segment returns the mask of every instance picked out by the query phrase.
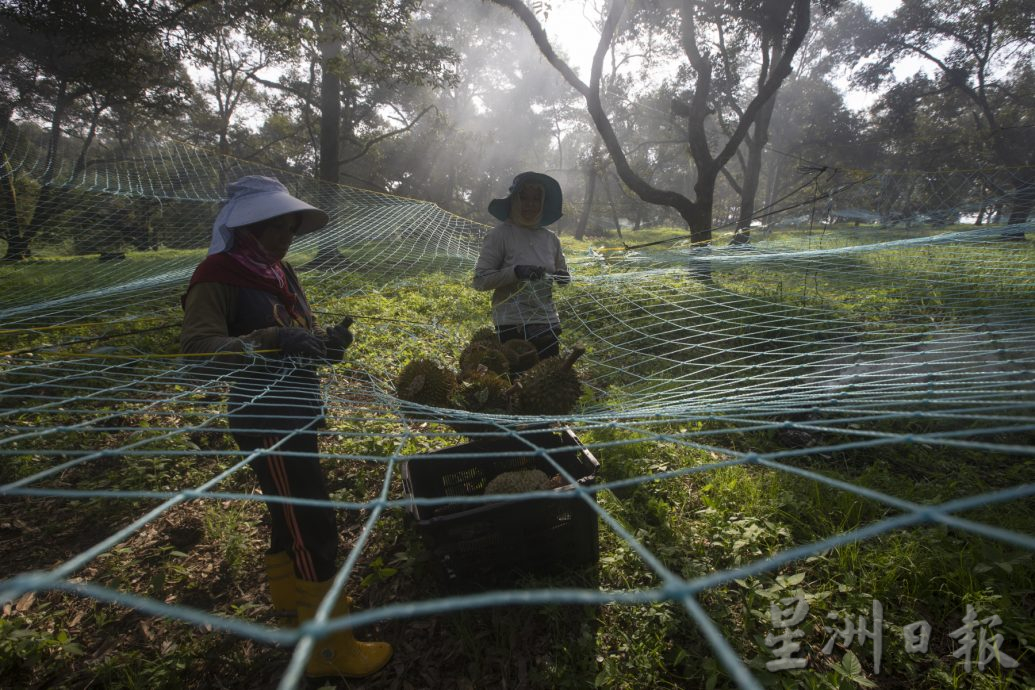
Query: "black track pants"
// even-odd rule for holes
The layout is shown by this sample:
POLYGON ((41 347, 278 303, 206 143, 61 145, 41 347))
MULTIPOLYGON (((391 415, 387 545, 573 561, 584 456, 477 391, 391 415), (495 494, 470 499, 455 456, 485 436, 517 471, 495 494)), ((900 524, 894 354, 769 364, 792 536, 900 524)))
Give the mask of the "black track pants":
MULTIPOLYGON (((337 538, 336 515, 334 509, 281 502, 267 502, 271 520, 271 553, 284 551, 293 559, 296 576, 302 580, 321 581, 331 578, 336 574, 337 538)), ((250 462, 265 495, 322 500, 330 500, 318 455, 317 435, 310 433, 298 433, 283 443, 274 451, 260 455, 250 462), (282 454, 287 453, 303 453, 304 455, 282 454)), ((240 450, 247 451, 271 447, 284 437, 274 432, 267 435, 234 433, 234 437, 240 450)))

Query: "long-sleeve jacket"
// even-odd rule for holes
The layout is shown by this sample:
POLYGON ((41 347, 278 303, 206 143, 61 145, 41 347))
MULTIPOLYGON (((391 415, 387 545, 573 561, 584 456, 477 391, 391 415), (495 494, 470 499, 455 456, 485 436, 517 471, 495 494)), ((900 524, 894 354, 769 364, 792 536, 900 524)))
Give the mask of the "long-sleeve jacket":
POLYGON ((519 281, 513 269, 519 265, 541 266, 550 274, 567 273, 567 266, 558 235, 543 227, 527 228, 506 221, 489 232, 484 238, 472 285, 475 290, 492 290, 492 315, 494 324, 498 326, 541 324, 559 325, 559 318, 552 296, 553 280, 519 281))
POLYGON ((278 349, 278 330, 283 327, 314 328, 310 310, 294 273, 285 265, 289 288, 301 305, 309 323, 301 324, 293 321, 278 296, 266 291, 215 282, 197 282, 190 287, 184 299, 184 318, 181 334, 181 352, 186 354, 239 353, 215 358, 223 367, 209 367, 207 371, 223 373, 230 384, 229 414, 231 429, 256 432, 266 429, 292 429, 305 427, 324 414, 318 375, 313 368, 273 353, 251 357, 244 354, 254 350, 278 349))

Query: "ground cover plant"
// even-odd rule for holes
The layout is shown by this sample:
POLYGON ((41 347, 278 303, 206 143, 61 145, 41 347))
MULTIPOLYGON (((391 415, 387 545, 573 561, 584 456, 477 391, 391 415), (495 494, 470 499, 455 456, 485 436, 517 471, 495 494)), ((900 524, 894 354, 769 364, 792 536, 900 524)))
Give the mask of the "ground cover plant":
MULTIPOLYGON (((778 232, 749 251, 716 249, 708 278, 688 269, 699 258, 674 242, 658 251, 600 252, 619 240, 564 244, 577 279, 559 295, 565 326, 563 343, 587 346, 580 368, 587 392, 569 424, 599 460, 600 558, 594 565, 551 576, 525 575, 506 586, 530 592, 596 591, 603 600, 564 600, 383 617, 363 632, 393 641, 397 654, 384 673, 348 687, 724 688, 738 685, 679 594, 665 595, 666 573, 696 584, 695 599, 762 687, 1022 688, 1032 686, 1035 592, 1030 537, 1035 531, 1028 356, 1026 342, 1035 256, 1029 246, 970 240, 802 256, 793 234, 778 232), (1003 652, 1019 665, 965 669, 956 637, 969 604, 981 620, 998 615, 1003 652), (772 670, 774 614, 796 595, 809 605, 794 658, 808 660, 805 669, 772 670), (918 520, 885 530, 886 521, 974 496, 986 497, 953 514, 968 523, 918 520), (862 615, 872 630, 876 600, 885 618, 880 674, 876 673, 874 639, 835 636, 862 615), (924 619, 932 626, 927 652, 906 652, 902 628, 924 619)), ((194 362, 177 356, 178 297, 190 272, 170 274, 153 253, 128 252, 121 266, 143 282, 133 291, 93 275, 96 257, 47 259, 81 267, 82 281, 66 267, 64 280, 107 291, 85 308, 55 291, 52 328, 15 313, 2 334, 4 440, 0 465, 0 542, 9 575, 51 571, 126 531, 68 573, 68 585, 91 584, 134 600, 55 590, 25 591, 5 604, 0 622, 0 687, 277 687, 293 648, 228 631, 215 619, 200 624, 126 604, 146 601, 264 627, 273 623, 261 571, 265 508, 224 427, 219 382, 198 378, 194 362)), ((322 445, 334 500, 340 502, 341 545, 348 549, 372 514, 378 516, 346 587, 360 609, 453 597, 406 506, 397 460, 461 444, 467 438, 428 414, 410 415, 392 396, 391 380, 406 361, 421 356, 457 359, 472 332, 488 323, 487 297, 469 289, 463 257, 402 255, 370 264, 377 243, 342 245, 337 267, 310 265, 301 276, 322 321, 354 314, 357 338, 344 364, 323 370, 329 407, 322 445)), ((31 265, 5 274, 6 285, 27 291, 36 279, 31 265)), ((671 228, 638 235, 644 242, 680 235, 671 228)), ((306 267, 317 255, 308 249, 291 258, 306 267)))

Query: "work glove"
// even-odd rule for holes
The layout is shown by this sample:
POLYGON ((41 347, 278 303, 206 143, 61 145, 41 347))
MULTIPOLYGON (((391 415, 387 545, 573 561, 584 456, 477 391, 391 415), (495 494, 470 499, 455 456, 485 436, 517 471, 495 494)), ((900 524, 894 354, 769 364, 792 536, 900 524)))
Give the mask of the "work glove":
POLYGON ((560 270, 553 274, 552 277, 555 283, 559 285, 567 285, 571 282, 571 278, 570 273, 566 270, 560 270))
POLYGON ((327 329, 326 348, 327 352, 326 357, 330 362, 338 362, 343 358, 344 352, 354 340, 353 335, 350 330, 354 320, 351 316, 347 316, 343 320, 333 327, 327 329))
POLYGON ((545 270, 542 266, 522 265, 517 265, 514 269, 515 277, 519 280, 539 280, 543 278, 545 274, 545 270))
POLYGON ((323 340, 313 333, 305 329, 294 327, 288 327, 278 329, 278 344, 284 356, 293 356, 298 355, 312 357, 325 357, 327 349, 323 340))

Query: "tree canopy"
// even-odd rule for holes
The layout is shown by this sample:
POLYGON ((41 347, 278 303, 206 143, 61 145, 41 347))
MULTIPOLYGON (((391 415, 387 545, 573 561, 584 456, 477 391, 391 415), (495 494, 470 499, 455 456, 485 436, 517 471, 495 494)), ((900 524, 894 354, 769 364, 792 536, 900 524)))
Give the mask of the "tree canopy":
MULTIPOLYGON (((407 0, 311 1, 259 0, 57 3, 16 0, 0 6, 0 125, 39 126, 45 134, 44 198, 59 164, 84 167, 96 153, 169 138, 324 180, 425 198, 453 211, 487 222, 486 205, 522 169, 541 169, 561 179, 568 206, 557 230, 581 233, 643 222, 685 223, 695 241, 708 242, 716 228, 729 227, 743 241, 771 202, 800 183, 799 166, 895 168, 999 166, 1017 171, 1008 183, 1010 222, 1022 222, 1035 206, 1035 67, 1034 8, 1024 0, 905 1, 890 15, 875 19, 860 2, 659 0, 647 3, 601 0, 583 5, 597 30, 593 55, 570 54, 580 44, 560 41, 547 20, 560 2, 407 0), (845 84, 874 93, 870 109, 852 108, 845 84), (591 59, 588 80, 581 79, 572 65, 591 59)), ((7 258, 22 259, 49 213, 3 211, 7 258)), ((16 172, 3 173, 4 203, 13 208, 16 172)))

